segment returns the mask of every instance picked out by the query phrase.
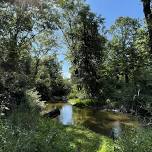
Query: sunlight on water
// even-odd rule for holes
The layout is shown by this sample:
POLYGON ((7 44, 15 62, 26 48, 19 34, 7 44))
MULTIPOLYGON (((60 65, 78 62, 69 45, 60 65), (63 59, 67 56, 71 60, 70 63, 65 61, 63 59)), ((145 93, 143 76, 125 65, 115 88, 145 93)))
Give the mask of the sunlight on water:
POLYGON ((66 105, 62 107, 60 111, 59 121, 63 124, 66 125, 73 125, 74 124, 73 117, 73 107, 70 105, 66 105))
POLYGON ((60 110, 60 114, 55 120, 59 121, 61 124, 66 125, 80 125, 86 127, 91 130, 97 133, 103 134, 104 135, 111 136, 113 130, 113 133, 114 131, 116 137, 120 135, 124 128, 126 129, 126 127, 136 127, 140 125, 136 119, 125 114, 120 113, 116 113, 98 110, 94 110, 88 109, 87 108, 83 109, 77 108, 69 104, 48 104, 46 111, 48 112, 56 108, 59 108, 60 110))

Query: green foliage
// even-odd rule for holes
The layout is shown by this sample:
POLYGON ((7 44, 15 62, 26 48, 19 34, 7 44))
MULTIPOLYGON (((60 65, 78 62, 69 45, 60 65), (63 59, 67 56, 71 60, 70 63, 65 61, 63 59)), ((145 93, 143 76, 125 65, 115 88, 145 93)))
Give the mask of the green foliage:
POLYGON ((103 101, 100 100, 100 101, 96 99, 91 99, 87 98, 83 99, 85 98, 80 99, 82 98, 72 98, 74 99, 69 99, 68 102, 73 105, 79 107, 83 108, 84 107, 98 106, 102 106, 103 101))
POLYGON ((50 100, 54 100, 52 99, 56 96, 62 97, 67 95, 68 91, 65 85, 63 78, 61 74, 60 66, 57 60, 57 57, 55 56, 48 56, 44 58, 40 60, 40 61, 37 74, 35 78, 36 89, 38 90, 41 95, 43 101, 44 100, 48 101, 50 100))
POLYGON ((5 112, 8 108, 12 110, 18 105, 26 100, 25 94, 27 89, 36 87, 41 95, 42 99, 49 100, 55 94, 62 96, 66 94, 65 92, 67 91, 64 85, 63 79, 61 75, 59 63, 57 63, 57 58, 54 59, 52 53, 57 46, 57 35, 55 35, 57 28, 56 24, 59 19, 56 19, 57 15, 55 5, 55 3, 51 3, 44 1, 40 9, 39 5, 33 5, 34 3, 30 5, 24 5, 26 2, 22 5, 17 2, 14 3, 0 2, 0 25, 1 23, 0 32, 0 88, 1 86, 0 95, 0 104, 2 108, 0 108, 0 113, 5 112), (49 6, 45 5, 49 3, 49 6), (43 58, 46 57, 46 59, 43 58))
POLYGON ((130 130, 128 134, 128 132, 125 132, 116 142, 116 148, 115 148, 117 152, 126 152, 130 151, 137 152, 151 152, 152 150, 152 142, 151 144, 152 136, 152 128, 144 128, 146 129, 141 128, 143 129, 134 130, 130 130))
POLYGON ((150 0, 142 0, 143 4, 143 10, 147 24, 148 33, 149 39, 148 43, 149 41, 149 47, 150 55, 152 55, 152 8, 151 10, 152 1, 150 0))
POLYGON ((35 151, 44 152, 50 152, 48 151, 56 152, 60 151, 61 152, 77 152, 78 150, 82 152, 90 152, 95 151, 108 152, 112 151, 112 140, 111 140, 106 137, 102 137, 90 131, 85 128, 79 127, 64 127, 48 119, 40 118, 36 115, 32 113, 28 112, 19 112, 19 110, 16 114, 14 113, 9 119, 9 121, 0 121, 0 151, 3 152, 16 152, 20 151, 29 152, 37 152, 35 151), (107 145, 109 145, 109 149, 108 147, 107 145))
POLYGON ((69 95, 68 96, 69 99, 74 99, 72 98, 76 99, 74 98, 84 99, 89 98, 89 97, 86 90, 83 88, 80 90, 78 90, 78 88, 77 84, 74 84, 74 86, 73 84, 69 95))
POLYGON ((40 97, 38 90, 37 92, 35 88, 33 89, 27 90, 26 93, 26 101, 29 106, 32 110, 33 111, 38 111, 36 110, 40 111, 44 109, 45 107, 45 102, 43 101, 41 101, 41 95, 40 97))
MULTIPOLYGON (((102 137, 89 131, 84 128, 74 127, 64 127, 47 119, 42 119, 36 115, 44 106, 44 100, 49 101, 62 100, 62 98, 68 95, 71 103, 82 107, 91 106, 102 106, 106 104, 108 108, 117 108, 124 107, 128 112, 130 108, 135 113, 151 115, 152 109, 152 84, 151 43, 152 36, 151 19, 151 9, 150 7, 151 1, 143 1, 144 11, 147 23, 147 29, 136 19, 128 17, 119 17, 109 31, 111 35, 111 39, 107 40, 105 36, 104 24, 104 19, 91 12, 89 6, 82 0, 64 0, 52 1, 46 0, 40 3, 40 0, 28 1, 24 1, 22 5, 19 1, 8 1, 0 1, 0 99, 0 116, 3 116, 0 122, 0 152, 27 152, 40 151, 75 152, 80 151, 89 152, 98 151, 103 152, 113 150, 112 142, 108 138, 102 137), (60 62, 58 62, 58 50, 61 43, 62 34, 68 50, 67 57, 71 63, 71 80, 65 80, 62 76, 60 62), (6 115, 11 111, 12 115, 6 115)), ((151 128, 145 129, 139 130, 133 130, 129 133, 125 133, 121 138, 117 140, 117 151, 147 151, 151 151, 151 128)))
POLYGON ((124 132, 120 138, 115 141, 115 145, 112 140, 106 137, 98 135, 90 131, 85 128, 79 127, 64 127, 48 119, 41 118, 36 115, 36 113, 27 112, 17 111, 6 120, 0 121, 0 152, 11 152, 24 151, 31 152, 35 151, 46 152, 53 151, 58 152, 56 151, 66 152, 70 151, 75 152, 79 150, 83 152, 90 152, 94 151, 101 152, 114 152, 114 146, 116 151, 125 152, 131 151, 138 152, 150 152, 152 145, 151 146, 152 133, 151 128, 144 129, 142 128, 135 130, 131 130, 128 132, 124 132))
POLYGON ((138 20, 127 17, 121 17, 116 20, 115 24, 111 26, 110 32, 112 33, 113 39, 112 37, 111 47, 113 51, 113 63, 115 76, 118 80, 120 79, 124 79, 126 83, 129 83, 130 79, 136 79, 136 75, 135 74, 140 71, 141 65, 141 63, 144 59, 144 55, 140 49, 137 49, 135 43, 138 36, 138 29, 141 27, 139 22, 138 20))
POLYGON ((10 109, 14 106, 12 105, 20 104, 20 102, 24 101, 25 93, 26 88, 28 87, 28 83, 29 81, 28 76, 30 72, 30 63, 31 59, 29 54, 27 50, 29 49, 30 43, 28 40, 28 35, 31 31, 32 26, 30 14, 27 10, 23 11, 19 7, 11 5, 7 3, 0 3, 0 25, 1 23, 0 32, 0 84, 1 88, 0 93, 1 94, 0 105, 7 105, 10 109))
POLYGON ((70 59, 72 63, 72 67, 71 69, 73 82, 77 85, 78 91, 84 90, 87 95, 87 96, 96 98, 100 96, 101 94, 101 83, 100 70, 102 62, 103 52, 105 42, 105 38, 99 33, 99 30, 103 23, 103 19, 98 17, 90 11, 88 7, 83 7, 78 13, 78 17, 77 17, 74 22, 76 24, 72 27, 72 31, 69 31, 69 37, 75 41, 70 48, 70 59))

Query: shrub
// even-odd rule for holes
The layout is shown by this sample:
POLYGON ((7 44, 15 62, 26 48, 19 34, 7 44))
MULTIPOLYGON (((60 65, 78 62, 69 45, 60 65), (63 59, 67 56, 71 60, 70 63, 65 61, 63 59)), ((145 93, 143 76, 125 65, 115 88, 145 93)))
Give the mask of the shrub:
POLYGON ((33 111, 42 110, 44 107, 45 109, 45 101, 41 101, 41 95, 39 95, 38 90, 37 92, 35 88, 33 89, 31 89, 26 91, 26 95, 27 103, 33 111))

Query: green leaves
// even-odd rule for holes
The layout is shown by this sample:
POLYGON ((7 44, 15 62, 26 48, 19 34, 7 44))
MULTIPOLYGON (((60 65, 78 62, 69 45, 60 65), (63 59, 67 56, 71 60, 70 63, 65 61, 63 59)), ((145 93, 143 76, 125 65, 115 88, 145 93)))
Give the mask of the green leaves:
MULTIPOLYGON (((119 70, 118 75, 124 75, 124 76, 127 82, 127 77, 130 79, 129 77, 133 77, 130 75, 132 75, 136 68, 136 67, 140 66, 137 64, 142 63, 138 60, 140 60, 139 56, 143 58, 145 57, 141 55, 141 50, 136 48, 137 37, 138 38, 140 37, 139 32, 139 27, 141 27, 139 22, 137 19, 133 19, 128 17, 121 17, 117 19, 114 25, 112 25, 110 31, 112 35, 111 48, 113 51, 113 57, 115 65, 119 67, 118 72, 119 70)), ((144 48, 144 45, 143 46, 144 48)))
POLYGON ((72 63, 72 78, 77 85, 80 90, 84 89, 89 97, 96 97, 100 95, 99 90, 100 92, 100 69, 102 62, 103 51, 105 42, 104 40, 105 40, 104 36, 100 35, 99 30, 102 25, 100 21, 101 21, 94 13, 90 12, 90 11, 89 7, 85 6, 87 7, 82 7, 78 13, 78 17, 74 19, 74 24, 71 28, 68 34, 68 37, 72 43, 71 44, 70 51, 71 57, 70 59, 72 63))
POLYGON ((152 136, 152 132, 151 128, 143 128, 141 129, 142 128, 134 130, 133 129, 128 132, 126 132, 120 137, 118 141, 116 141, 117 145, 116 151, 121 152, 126 152, 130 151, 137 152, 151 152, 152 148, 151 149, 152 145, 151 142, 152 136))

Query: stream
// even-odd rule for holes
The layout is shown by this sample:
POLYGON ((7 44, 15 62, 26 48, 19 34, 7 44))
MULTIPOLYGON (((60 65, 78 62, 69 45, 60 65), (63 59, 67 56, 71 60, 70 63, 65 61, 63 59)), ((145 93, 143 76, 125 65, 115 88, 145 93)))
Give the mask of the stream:
POLYGON ((139 126, 139 122, 132 116, 126 114, 113 112, 106 111, 100 110, 96 110, 84 108, 82 109, 76 107, 69 104, 57 103, 59 104, 47 104, 47 107, 44 113, 47 112, 48 112, 56 108, 59 108, 60 110, 60 115, 54 119, 56 120, 60 123, 64 125, 73 125, 75 126, 80 125, 85 127, 97 133, 108 136, 111 136, 112 130, 115 130, 116 136, 119 136, 122 132, 123 131, 128 129, 131 127, 137 127, 139 126))

